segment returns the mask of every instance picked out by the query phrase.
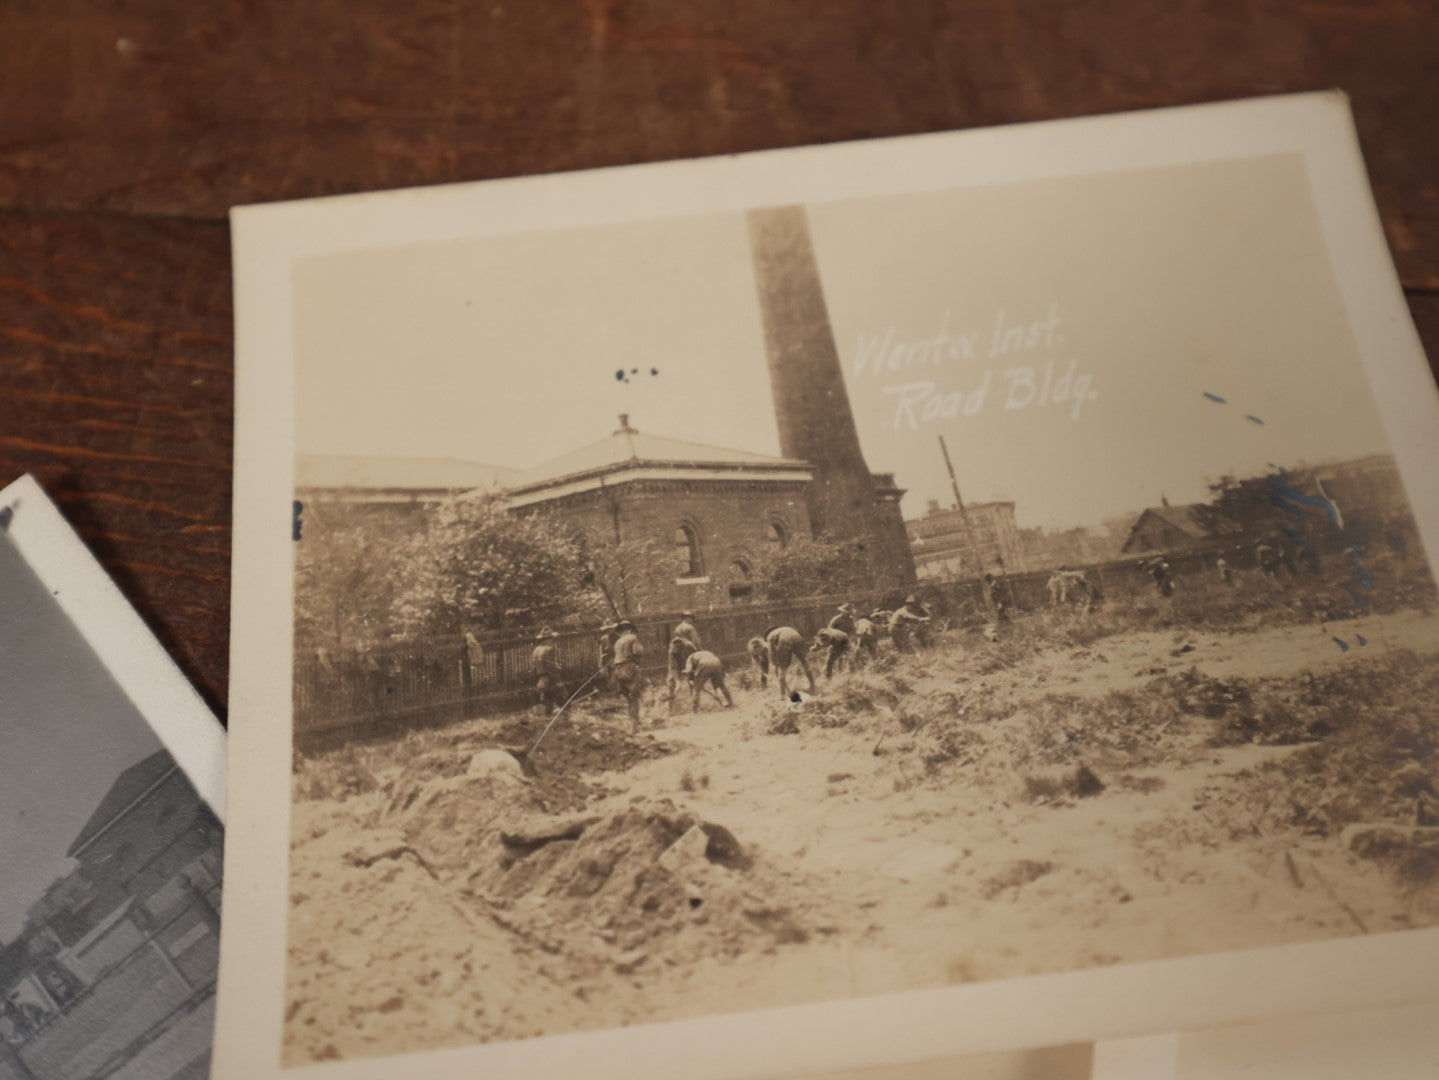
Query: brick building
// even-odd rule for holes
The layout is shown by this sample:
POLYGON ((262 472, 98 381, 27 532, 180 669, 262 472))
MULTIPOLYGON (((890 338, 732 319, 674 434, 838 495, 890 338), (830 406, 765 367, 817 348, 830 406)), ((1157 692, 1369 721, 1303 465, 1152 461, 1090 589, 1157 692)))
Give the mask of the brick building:
POLYGON ((1011 571, 1024 568, 1021 531, 1015 520, 1015 504, 1009 500, 968 504, 963 511, 956 507, 941 509, 938 500, 930 500, 924 516, 906 522, 918 577, 922 580, 952 580, 964 577, 977 577, 1001 564, 1011 571))
POLYGON ((512 514, 543 514, 562 524, 592 549, 646 541, 661 557, 635 559, 648 574, 621 606, 632 614, 688 608, 709 609, 749 601, 754 573, 765 556, 813 533, 808 500, 814 470, 804 462, 733 449, 714 447, 640 433, 621 415, 619 428, 607 436, 517 476, 506 493, 512 514))
POLYGON ((641 434, 624 417, 614 433, 522 473, 445 459, 302 458, 296 474, 303 540, 344 517, 329 508, 342 503, 365 510, 365 528, 398 538, 423 522, 422 508, 447 498, 504 495, 512 514, 552 516, 595 551, 621 543, 647 548, 627 561, 646 575, 629 596, 611 597, 628 615, 749 603, 759 563, 797 538, 815 538, 846 545, 860 557, 875 591, 900 589, 916 581, 915 563, 900 507, 903 492, 892 474, 870 472, 863 455, 843 378, 803 207, 791 206, 750 211, 751 249, 781 457, 641 434))

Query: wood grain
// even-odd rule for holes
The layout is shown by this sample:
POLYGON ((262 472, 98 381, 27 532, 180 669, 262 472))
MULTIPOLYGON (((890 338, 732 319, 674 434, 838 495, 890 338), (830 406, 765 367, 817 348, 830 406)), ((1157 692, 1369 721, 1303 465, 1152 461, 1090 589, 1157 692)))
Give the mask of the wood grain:
POLYGON ((0 12, 0 482, 28 469, 38 474, 211 702, 224 702, 232 369, 226 210, 236 204, 1054 118, 1333 87, 1349 92, 1385 227, 1430 357, 1439 355, 1439 78, 1439 6, 1427 0, 1068 0, 774 0, 631 0, 351 3, 338 0, 143 0, 105 5, 72 0, 10 0, 0 12))
POLYGON ((1439 5, 1418 0, 1178 0, 1151 6, 1128 0, 951 0, 947 3, 799 0, 754 4, 736 0, 587 0, 583 3, 437 0, 357 5, 339 0, 151 1, 101 6, 74 0, 14 0, 0 9, 0 69, 11 72, 0 114, 0 205, 218 217, 241 203, 1015 122, 1331 87, 1349 91, 1405 284, 1439 288, 1439 141, 1431 137, 1439 98, 1439 5))
POLYGON ((223 223, 0 211, 0 482, 32 471, 213 706, 225 702, 228 624, 230 461, 233 381, 228 235, 223 223))

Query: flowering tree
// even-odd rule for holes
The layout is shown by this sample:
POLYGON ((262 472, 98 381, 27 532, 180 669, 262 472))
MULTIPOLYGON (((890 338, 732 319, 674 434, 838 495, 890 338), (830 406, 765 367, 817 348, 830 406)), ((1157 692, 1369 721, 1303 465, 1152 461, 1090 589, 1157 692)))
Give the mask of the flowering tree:
POLYGON ((384 639, 391 628, 394 586, 405 554, 404 527, 395 517, 373 508, 339 503, 306 505, 301 536, 295 548, 295 581, 294 604, 296 642, 301 649, 323 648, 332 651, 366 647, 384 639))
POLYGON ((581 551, 571 538, 542 518, 510 515, 500 497, 479 497, 446 501, 430 511, 426 529, 408 544, 408 556, 396 592, 395 616, 402 629, 426 634, 456 632, 467 628, 500 629, 510 624, 555 619, 597 606, 592 587, 586 585, 587 568, 581 551))

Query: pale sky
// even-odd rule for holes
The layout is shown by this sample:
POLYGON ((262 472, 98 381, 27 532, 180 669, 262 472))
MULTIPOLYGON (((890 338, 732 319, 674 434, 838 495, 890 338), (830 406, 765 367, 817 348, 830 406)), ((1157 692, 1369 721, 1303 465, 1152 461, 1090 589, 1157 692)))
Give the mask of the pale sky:
POLYGON ((0 701, 0 885, 0 942, 12 940, 23 924, 25 913, 49 883, 75 865, 64 854, 121 772, 161 748, 160 741, 4 533, 0 530, 0 701))
MULTIPOLYGON (((1206 479, 1280 463, 1340 459, 1388 448, 1339 300, 1299 157, 1284 156, 809 206, 811 228, 831 319, 867 461, 906 487, 905 516, 921 514, 928 497, 953 502, 936 436, 946 436, 965 501, 1012 498, 1022 525, 1088 524, 1147 505, 1203 499, 1206 479), (997 323, 1029 339, 993 353, 997 323), (1050 387, 1070 389, 1064 400, 1040 403, 1047 368, 1050 387), (1072 389, 1087 376, 1087 392, 1078 403, 1072 389)), ((778 449, 744 215, 730 214, 312 258, 297 267, 297 449, 302 453, 458 457, 525 468, 609 433, 621 411, 643 432, 772 453, 778 449)))

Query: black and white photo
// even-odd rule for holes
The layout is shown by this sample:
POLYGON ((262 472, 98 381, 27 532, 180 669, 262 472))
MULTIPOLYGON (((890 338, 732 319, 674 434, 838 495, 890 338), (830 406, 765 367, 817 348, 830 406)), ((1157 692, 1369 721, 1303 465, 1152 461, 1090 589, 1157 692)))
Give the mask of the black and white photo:
MULTIPOLYGON (((218 957, 222 826, 164 740, 179 725, 193 727, 185 737, 213 751, 219 727, 196 701, 152 726, 64 605, 86 612, 90 633, 101 623, 117 638, 135 630, 120 620, 95 618, 98 605, 87 599, 84 579, 57 573, 57 563, 84 551, 33 482, 20 482, 0 493, 0 713, 0 1009, 0 1075, 9 1080, 73 1080, 100 1077, 188 1080, 208 1076, 218 957), (42 575, 26 556, 35 550, 49 570, 42 575)), ((131 654, 129 674, 161 685, 179 675, 131 654)))

